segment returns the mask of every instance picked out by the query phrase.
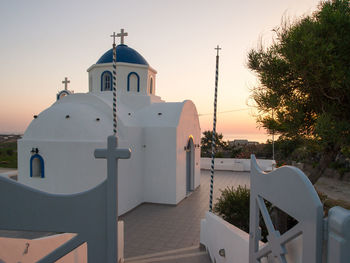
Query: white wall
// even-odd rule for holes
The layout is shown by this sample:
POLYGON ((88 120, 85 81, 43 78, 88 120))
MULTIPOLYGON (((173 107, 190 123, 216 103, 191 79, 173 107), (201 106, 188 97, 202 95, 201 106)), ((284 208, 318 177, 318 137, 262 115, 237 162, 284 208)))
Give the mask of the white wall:
MULTIPOLYGON (((75 234, 65 233, 42 238, 34 239, 8 238, 4 238, 0 237, 0 262, 14 262, 29 263, 36 262, 43 257, 75 236, 75 234)), ((87 262, 87 244, 85 243, 56 262, 61 263, 83 263, 87 262)), ((118 221, 118 256, 122 263, 124 261, 124 225, 123 221, 118 221)))
MULTIPOLYGON (((106 148, 106 142, 76 142, 38 141, 18 140, 18 151, 22 153, 18 155, 19 160, 18 175, 18 181, 31 187, 52 193, 63 194, 81 192, 94 187, 106 179, 106 159, 96 159, 94 156, 94 150, 98 148, 106 148), (44 158, 45 172, 45 178, 40 178, 30 177, 30 162, 31 154, 30 152, 33 147, 39 148, 39 154, 44 158)), ((132 152, 130 159, 119 161, 119 185, 118 189, 119 193, 119 214, 123 214, 143 202, 142 187, 143 174, 142 167, 134 163, 143 163, 141 152, 143 150, 141 142, 136 139, 140 137, 141 130, 139 128, 127 129, 130 137, 135 139, 127 142, 120 140, 119 147, 131 148, 132 152)))
POLYGON ((122 159, 118 161, 119 170, 118 175, 119 185, 118 189, 119 193, 119 214, 123 214, 131 209, 144 202, 143 197, 143 182, 144 174, 143 165, 144 161, 142 133, 142 128, 138 127, 127 127, 123 130, 127 135, 124 140, 120 140, 118 147, 122 148, 130 148, 131 152, 131 156, 130 159, 122 159))
MULTIPOLYGON (((147 95, 148 93, 149 74, 153 74, 154 82, 155 84, 155 70, 149 70, 149 66, 143 65, 134 64, 118 62, 117 65, 117 88, 119 92, 126 93, 127 91, 127 77, 130 72, 136 72, 139 76, 140 86, 140 90, 139 94, 147 95)), ((102 64, 96 64, 92 66, 88 69, 89 75, 89 81, 92 77, 92 83, 89 83, 90 86, 89 89, 90 92, 101 92, 101 75, 104 71, 109 70, 112 74, 113 70, 112 63, 104 63, 102 64)))
MULTIPOLYGON (((249 262, 249 234, 243 231, 231 224, 225 221, 221 218, 210 212, 206 212, 205 218, 201 220, 200 239, 200 243, 205 246, 211 258, 212 262, 223 263, 245 263, 249 262), (225 258, 219 255, 219 249, 225 249, 225 258)), ((302 236, 300 236, 285 244, 287 253, 286 254, 286 261, 296 263, 302 262, 302 236)), ((263 263, 272 263, 277 262, 272 258, 264 258, 260 261, 263 263)), ((264 246, 264 242, 260 242, 260 247, 264 246)))
POLYGON ((106 168, 105 161, 100 159, 95 159, 93 153, 96 148, 106 148, 106 142, 94 142, 74 141, 70 142, 54 141, 41 141, 25 140, 23 139, 18 141, 18 181, 31 187, 52 193, 62 194, 80 192, 94 187, 106 178, 106 168), (32 155, 30 151, 33 147, 39 149, 39 154, 44 158, 44 164, 45 178, 38 178, 30 177, 30 159, 32 155))
MULTIPOLYGON (((177 203, 182 200, 186 196, 187 192, 186 187, 186 170, 187 166, 186 159, 186 152, 184 148, 188 143, 189 139, 192 135, 194 144, 200 145, 201 135, 200 125, 196 108, 192 101, 183 101, 184 104, 178 124, 177 131, 177 141, 176 145, 177 151, 176 177, 177 179, 176 183, 177 191, 176 201, 177 203)), ((195 147, 195 159, 194 166, 195 164, 194 185, 195 190, 200 184, 200 147, 195 147)))
POLYGON ((7 171, 1 172, 0 170, 0 176, 1 176, 11 179, 13 177, 18 175, 18 170, 9 170, 11 171, 7 171))
POLYGON ((212 262, 223 263, 245 263, 249 262, 249 235, 245 232, 230 224, 212 213, 207 212, 205 218, 201 220, 200 243, 206 247, 210 255, 212 262), (219 250, 224 248, 225 252, 225 257, 219 256, 219 250))
MULTIPOLYGON (((217 170, 239 171, 243 171, 247 172, 250 171, 250 159, 245 159, 225 158, 215 158, 214 165, 214 169, 217 170)), ((257 161, 258 163, 260 168, 265 171, 271 171, 273 166, 274 168, 276 164, 274 160, 258 159, 257 161)), ((201 158, 201 169, 203 169, 210 170, 211 164, 211 158, 201 158)))
POLYGON ((161 203, 176 204, 176 128, 172 127, 144 127, 144 138, 145 146, 144 151, 145 161, 144 166, 145 168, 143 185, 144 197, 145 202, 161 203))

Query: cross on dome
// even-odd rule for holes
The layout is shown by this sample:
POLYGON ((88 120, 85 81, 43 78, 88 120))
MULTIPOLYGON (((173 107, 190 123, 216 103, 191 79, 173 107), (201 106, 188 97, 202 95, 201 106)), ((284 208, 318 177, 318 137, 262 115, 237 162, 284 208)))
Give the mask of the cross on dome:
POLYGON ((62 80, 62 82, 65 86, 65 90, 69 89, 68 88, 68 83, 70 83, 70 82, 66 76, 63 82, 62 80))
POLYGON ((114 31, 112 35, 109 36, 112 37, 113 37, 113 45, 115 45, 115 39, 117 36, 114 31))
POLYGON ((127 32, 124 32, 124 29, 121 29, 121 32, 117 34, 118 35, 116 36, 121 38, 121 44, 124 44, 124 37, 129 35, 128 34, 127 32))
POLYGON ((219 50, 221 50, 221 49, 218 44, 217 47, 214 49, 217 50, 217 57, 219 54, 219 50))

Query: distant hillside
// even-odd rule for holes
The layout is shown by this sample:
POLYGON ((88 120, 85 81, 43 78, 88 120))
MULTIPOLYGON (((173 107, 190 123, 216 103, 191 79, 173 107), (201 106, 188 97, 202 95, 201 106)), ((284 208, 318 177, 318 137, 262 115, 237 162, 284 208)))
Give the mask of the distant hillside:
POLYGON ((9 168, 17 168, 17 140, 21 138, 21 135, 8 135, 0 134, 0 167, 9 168))

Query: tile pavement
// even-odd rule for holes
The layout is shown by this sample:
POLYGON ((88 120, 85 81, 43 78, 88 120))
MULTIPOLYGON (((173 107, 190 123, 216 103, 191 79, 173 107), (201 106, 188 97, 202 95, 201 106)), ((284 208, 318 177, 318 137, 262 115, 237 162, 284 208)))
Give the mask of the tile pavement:
MULTIPOLYGON (((210 263, 207 253, 199 249, 200 226, 200 220, 205 217, 205 212, 208 211, 209 203, 210 171, 206 170, 201 170, 201 185, 195 191, 176 206, 145 203, 141 205, 119 218, 124 221, 125 254, 126 262, 133 263, 145 263, 149 262, 170 263, 180 262, 185 263, 210 263)), ((220 190, 230 186, 246 185, 250 187, 249 172, 215 171, 214 184, 214 203, 220 195, 220 190)), ((46 233, 15 231, 8 231, 0 230, 0 236, 5 237, 18 237, 32 239, 52 234, 53 233, 46 233)))
MULTIPOLYGON (((176 206, 144 203, 126 214, 119 218, 124 221, 125 255, 125 259, 140 258, 138 262, 205 262, 202 254, 186 258, 178 259, 175 257, 180 254, 175 251, 182 248, 195 247, 198 249, 193 254, 198 253, 199 249, 200 225, 200 220, 205 217, 205 213, 208 209, 209 203, 210 171, 201 170, 201 185, 195 191, 176 206), (158 261, 148 261, 140 256, 151 254, 161 255, 158 261), (159 260, 167 251, 174 251, 175 256, 171 259, 164 261, 159 260)), ((249 187, 249 172, 215 171, 214 184, 214 203, 220 195, 220 190, 230 186, 246 185, 249 187)))

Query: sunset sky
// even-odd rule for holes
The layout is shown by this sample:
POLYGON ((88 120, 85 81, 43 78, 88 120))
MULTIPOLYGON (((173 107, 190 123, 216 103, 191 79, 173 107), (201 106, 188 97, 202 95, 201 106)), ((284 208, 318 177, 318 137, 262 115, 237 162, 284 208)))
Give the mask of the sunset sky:
POLYGON ((57 92, 63 88, 62 80, 67 76, 71 81, 69 88, 76 93, 88 91, 88 76, 86 69, 96 62, 103 53, 111 48, 112 40, 109 36, 123 28, 129 33, 124 42, 142 54, 152 67, 158 71, 156 86, 156 93, 167 101, 182 101, 189 98, 196 104, 200 117, 202 131, 212 128, 212 121, 214 86, 216 45, 221 45, 218 105, 218 118, 217 131, 223 133, 226 139, 245 138, 262 142, 268 138, 264 130, 257 129, 253 109, 248 108, 249 91, 256 83, 256 78, 246 67, 248 50, 258 46, 260 40, 266 44, 271 43, 273 29, 279 25, 283 16, 293 19, 304 14, 309 14, 316 9, 319 1, 313 0, 248 0, 244 1, 224 0, 213 1, 201 0, 141 0, 115 1, 63 0, 58 1, 36 0, 1 0, 0 5, 0 48, 0 133, 23 133, 34 116, 55 102, 57 92))

